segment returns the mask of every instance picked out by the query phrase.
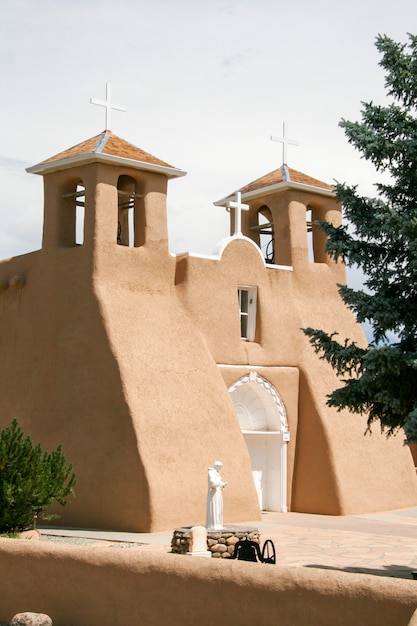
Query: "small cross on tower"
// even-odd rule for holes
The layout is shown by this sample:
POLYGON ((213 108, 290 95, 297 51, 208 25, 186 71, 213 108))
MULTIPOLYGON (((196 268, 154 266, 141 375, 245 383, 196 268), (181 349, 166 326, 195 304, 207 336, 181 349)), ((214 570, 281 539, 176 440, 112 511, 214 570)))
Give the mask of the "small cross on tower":
POLYGON ((235 201, 231 201, 227 202, 226 207, 229 211, 232 207, 235 212, 235 223, 234 236, 242 235, 241 228, 241 214, 242 210, 249 210, 249 205, 241 203, 241 192, 237 191, 235 197, 235 201))
POLYGON ((287 146, 289 145, 300 146, 299 141, 289 139, 287 136, 286 131, 286 125, 284 121, 283 126, 283 133, 282 137, 280 137, 270 136, 270 140, 279 142, 283 144, 283 164, 287 165, 287 146))
POLYGON ((105 118, 105 130, 111 130, 111 111, 112 109, 121 111, 125 112, 127 108, 121 105, 116 105, 111 103, 111 84, 106 82, 106 100, 99 100, 95 98, 90 98, 90 103, 96 105, 105 107, 106 111, 105 118))

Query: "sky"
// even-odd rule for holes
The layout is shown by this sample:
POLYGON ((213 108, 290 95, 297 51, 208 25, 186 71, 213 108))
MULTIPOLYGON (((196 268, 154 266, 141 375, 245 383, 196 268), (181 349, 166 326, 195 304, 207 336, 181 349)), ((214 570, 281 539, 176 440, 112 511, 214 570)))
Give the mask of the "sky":
POLYGON ((339 181, 358 185, 361 192, 374 196, 375 172, 348 143, 338 123, 342 117, 352 121, 360 119, 361 101, 385 102, 384 78, 374 40, 380 32, 405 43, 410 26, 417 23, 417 3, 409 0, 351 0, 347 2, 324 0, 181 0, 0 0, 1 13, 0 26, 0 111, 0 259, 36 250, 41 246, 43 199, 42 177, 25 173, 26 168, 105 130, 104 109, 90 104, 90 97, 104 99, 106 82, 111 83, 113 103, 124 105, 127 112, 113 111, 111 130, 120 137, 186 172, 188 176, 170 181, 168 192, 168 221, 171 252, 211 253, 218 241, 229 234, 228 213, 212 203, 282 165, 282 146, 270 140, 271 135, 281 135, 284 121, 290 138, 301 144, 288 147, 288 166, 327 182, 339 181))

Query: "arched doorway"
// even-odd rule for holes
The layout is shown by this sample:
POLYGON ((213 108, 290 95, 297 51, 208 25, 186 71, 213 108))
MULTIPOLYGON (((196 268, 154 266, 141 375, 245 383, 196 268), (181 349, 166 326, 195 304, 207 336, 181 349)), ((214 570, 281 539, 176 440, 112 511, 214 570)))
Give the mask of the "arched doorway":
POLYGON ((251 460, 252 472, 261 510, 287 512, 287 444, 289 440, 289 433, 285 407, 277 391, 270 383, 254 371, 240 379, 229 388, 230 393, 251 460))

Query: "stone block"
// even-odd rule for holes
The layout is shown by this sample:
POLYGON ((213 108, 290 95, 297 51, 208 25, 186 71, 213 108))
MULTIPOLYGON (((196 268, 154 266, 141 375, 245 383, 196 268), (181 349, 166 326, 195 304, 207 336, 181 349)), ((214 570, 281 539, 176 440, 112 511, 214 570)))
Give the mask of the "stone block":
POLYGON ((20 533, 20 537, 21 539, 30 540, 40 540, 40 532, 36 529, 29 529, 31 530, 27 530, 20 533))
POLYGON ((48 615, 41 613, 28 612, 24 612, 15 615, 10 622, 10 626, 53 626, 52 619, 48 615))
POLYGON ((203 526, 193 526, 190 531, 189 552, 203 552, 207 551, 207 529, 203 526))
POLYGON ((226 545, 231 546, 233 547, 239 540, 236 536, 232 536, 226 539, 226 545))
POLYGON ((211 548, 211 551, 214 553, 222 553, 227 551, 227 548, 225 544, 217 544, 211 548))

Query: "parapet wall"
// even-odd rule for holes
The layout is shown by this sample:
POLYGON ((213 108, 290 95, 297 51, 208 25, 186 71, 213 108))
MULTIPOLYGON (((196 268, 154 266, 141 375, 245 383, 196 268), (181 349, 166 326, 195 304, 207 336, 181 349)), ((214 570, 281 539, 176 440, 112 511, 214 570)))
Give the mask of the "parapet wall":
POLYGON ((195 558, 171 554, 159 554, 138 549, 98 548, 49 544, 0 538, 0 620, 9 621, 16 613, 24 611, 42 612, 51 616, 54 626, 137 626, 214 624, 248 626, 314 626, 405 626, 409 624, 416 606, 416 582, 405 580, 298 567, 284 567, 218 559, 195 558))

